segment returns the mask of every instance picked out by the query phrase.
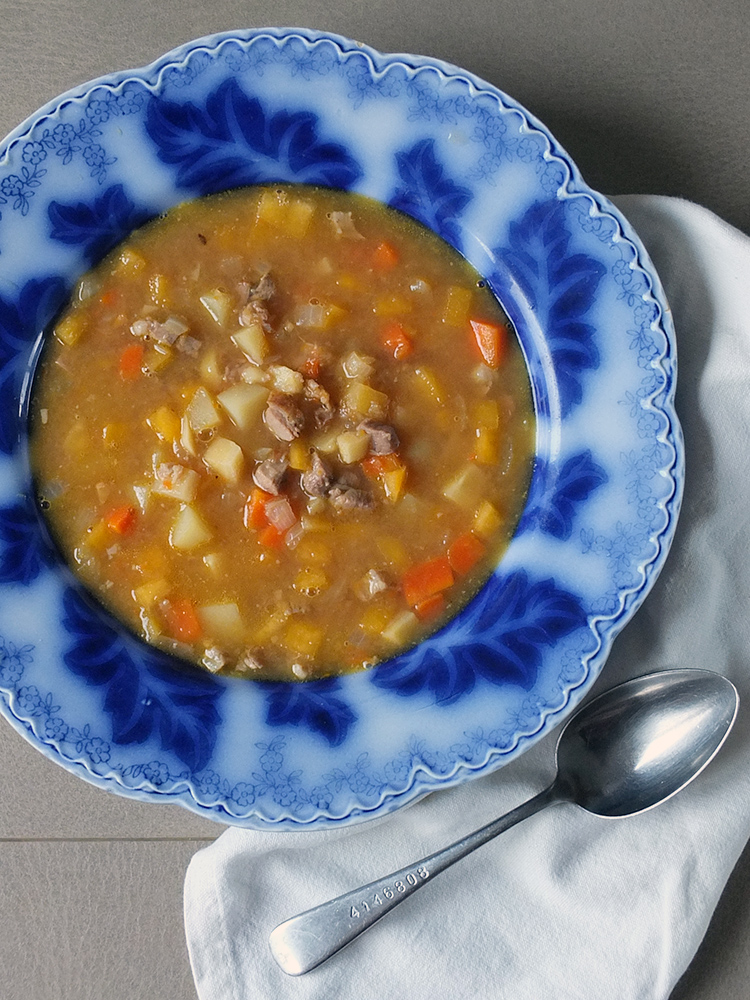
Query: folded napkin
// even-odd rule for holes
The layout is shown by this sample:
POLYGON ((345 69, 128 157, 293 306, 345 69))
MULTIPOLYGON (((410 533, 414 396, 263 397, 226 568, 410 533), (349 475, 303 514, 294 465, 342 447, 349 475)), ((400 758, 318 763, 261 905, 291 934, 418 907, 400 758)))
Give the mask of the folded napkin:
MULTIPOLYGON (((628 819, 604 820, 571 805, 557 805, 520 824, 447 871, 329 962, 301 978, 288 978, 273 962, 266 939, 281 920, 424 856, 513 807, 548 783, 554 773, 554 734, 494 774, 432 796, 390 817, 342 830, 299 833, 259 833, 230 828, 191 861, 185 883, 185 927, 192 966, 200 1000, 281 1000, 286 997, 358 1000, 566 1000, 654 1000, 666 998, 695 953, 723 887, 750 834, 750 714, 741 708, 737 724, 721 754, 689 788, 655 810, 628 819)), ((652 593, 618 640, 594 691, 599 692, 633 675, 676 666, 706 667, 729 675, 750 707, 750 561, 747 550, 750 483, 750 241, 704 209, 680 200, 650 196, 626 196, 615 199, 650 251, 673 309, 679 349, 678 407, 686 439, 688 475, 683 510, 672 552, 652 593)))

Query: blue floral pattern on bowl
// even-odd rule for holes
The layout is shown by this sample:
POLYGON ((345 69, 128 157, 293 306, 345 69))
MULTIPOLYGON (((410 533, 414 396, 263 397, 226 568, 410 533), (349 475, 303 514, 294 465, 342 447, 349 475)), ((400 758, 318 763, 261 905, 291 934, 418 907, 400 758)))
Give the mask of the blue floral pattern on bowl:
POLYGON ((674 533, 684 479, 682 438, 674 410, 675 348, 671 319, 657 275, 637 237, 612 205, 585 185, 573 163, 540 122, 508 96, 464 71, 424 57, 383 55, 346 39, 314 31, 270 29, 217 35, 184 46, 140 71, 114 74, 68 93, 43 108, 5 139, 0 158, 0 711, 44 754, 96 785, 145 801, 175 801, 201 814, 251 828, 293 830, 334 826, 384 814, 426 793, 500 767, 557 725, 588 690, 603 666, 614 638, 644 599, 665 560, 674 533), (513 542, 486 586, 450 624, 413 649, 366 673, 302 684, 258 684, 199 673, 140 643, 82 591, 47 539, 29 475, 26 417, 29 387, 43 332, 83 271, 139 224, 186 198, 238 185, 278 181, 335 186, 367 194, 419 219, 462 252, 484 276, 511 316, 526 356, 537 409, 537 457, 529 498, 513 542))

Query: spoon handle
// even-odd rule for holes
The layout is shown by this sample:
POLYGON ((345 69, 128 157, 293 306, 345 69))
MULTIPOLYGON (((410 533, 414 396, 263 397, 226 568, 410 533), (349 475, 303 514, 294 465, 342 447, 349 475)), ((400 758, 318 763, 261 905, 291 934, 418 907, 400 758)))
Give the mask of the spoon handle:
POLYGON ((376 881, 371 882, 291 918, 280 924, 270 933, 269 942, 273 957, 285 973, 296 976, 312 970, 352 941, 400 903, 430 881, 438 874, 501 833, 558 799, 558 790, 554 784, 506 814, 443 849, 376 881))

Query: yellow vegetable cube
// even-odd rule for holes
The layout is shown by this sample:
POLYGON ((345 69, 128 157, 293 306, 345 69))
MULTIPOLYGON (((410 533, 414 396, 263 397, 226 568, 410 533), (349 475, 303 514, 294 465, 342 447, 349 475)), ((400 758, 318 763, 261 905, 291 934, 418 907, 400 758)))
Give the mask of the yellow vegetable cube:
POLYGON ((270 350, 265 332, 260 322, 256 322, 246 327, 243 327, 231 337, 232 341, 253 364, 260 366, 268 355, 270 350))
POLYGON ((217 409, 212 396, 204 387, 199 387, 195 392, 186 410, 186 415, 191 428, 198 433, 202 431, 214 429, 222 422, 221 414, 217 409))
POLYGON ((485 480, 481 469, 475 464, 471 463, 466 465, 461 471, 448 482, 443 490, 443 496, 463 507, 474 509, 482 494, 485 490, 485 480))
POLYGON ((210 541, 213 536, 210 529, 194 508, 188 505, 181 508, 172 525, 169 536, 170 546, 180 551, 191 551, 210 541))
POLYGON ((78 342, 85 329, 85 322, 82 314, 75 312, 71 312, 59 322, 55 328, 55 337, 63 344, 69 347, 78 342))
POLYGON ((302 656, 311 657, 315 656, 324 638, 324 631, 322 627, 298 620, 290 624, 284 634, 284 645, 292 652, 302 656))
POLYGON ((503 522, 503 518, 501 514, 493 504, 484 499, 480 504, 476 511, 474 516, 473 529, 474 533, 486 540, 491 538, 499 529, 503 522))
POLYGON ((229 318, 232 303, 229 294, 222 290, 217 288, 201 296, 199 300, 209 314, 219 326, 225 326, 229 318))
POLYGON ((197 607, 197 614, 206 635, 215 640, 230 642, 241 642, 245 636, 245 626, 238 606, 234 601, 201 606, 197 607))
POLYGON ((290 443, 288 455, 289 467, 296 471, 306 471, 310 462, 310 449, 303 439, 297 438, 290 443))
POLYGON ((383 419, 387 412, 389 397, 385 394, 362 382, 355 381, 347 388, 342 401, 345 408, 363 416, 378 419, 383 419))
POLYGON ((238 482, 244 466, 244 455, 239 445, 230 439, 219 437, 215 437, 204 452, 203 459, 207 466, 228 482, 234 485, 238 482))
POLYGON ((369 450, 369 437, 365 430, 355 430, 343 432, 337 436, 337 444, 339 455, 342 461, 347 464, 353 464, 362 460, 367 454, 369 450))
POLYGON ((400 646, 407 642, 416 630, 419 623, 415 614, 410 611, 403 611, 396 615, 384 629, 381 634, 383 639, 387 642, 395 646, 400 646))
POLYGON ((132 595, 137 604, 142 608, 148 609, 155 603, 165 597, 169 593, 170 585, 166 579, 162 578, 155 581, 150 581, 141 585, 133 590, 132 595))
POLYGON ((323 570, 318 566, 312 566, 301 569, 294 581, 294 589, 301 593, 312 596, 328 588, 329 584, 328 578, 323 570))
POLYGON ((125 247, 119 255, 116 266, 118 273, 123 274, 134 274, 144 270, 147 263, 144 257, 138 252, 132 248, 125 247))
POLYGON ((468 317, 473 295, 472 289, 459 286, 451 286, 448 290, 446 301, 443 312, 442 320, 445 324, 456 327, 464 326, 468 321, 468 317))
POLYGON ((219 394, 217 398, 219 403, 227 413, 234 424, 242 430, 246 430, 261 420, 263 410, 268 398, 269 390, 260 384, 251 385, 244 382, 232 386, 219 394))
POLYGON ((475 459, 478 463, 488 465, 497 464, 498 458, 498 437, 496 431, 487 427, 479 426, 476 431, 476 436, 474 450, 474 455, 475 459))
POLYGON ((152 429, 159 439, 171 445, 176 441, 180 433, 180 419, 174 411, 169 407, 164 405, 149 416, 146 421, 149 427, 152 429))
POLYGON ((381 476, 381 481, 387 498, 392 502, 396 502, 401 495, 405 484, 407 470, 404 465, 398 468, 384 472, 381 476))

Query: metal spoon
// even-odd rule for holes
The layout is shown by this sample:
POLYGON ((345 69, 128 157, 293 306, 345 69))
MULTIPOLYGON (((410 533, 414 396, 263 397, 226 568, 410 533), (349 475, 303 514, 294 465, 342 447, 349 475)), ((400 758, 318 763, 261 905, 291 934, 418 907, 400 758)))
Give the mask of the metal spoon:
POLYGON ((717 753, 733 725, 740 699, 730 680, 705 670, 679 669, 645 675, 622 684, 597 697, 572 716, 561 733, 557 746, 558 775, 549 787, 515 809, 450 846, 396 872, 322 904, 276 926, 268 939, 274 959, 286 974, 299 975, 314 969, 445 869, 523 819, 556 802, 573 802, 599 816, 618 817, 639 813, 671 797, 693 779, 717 753))

